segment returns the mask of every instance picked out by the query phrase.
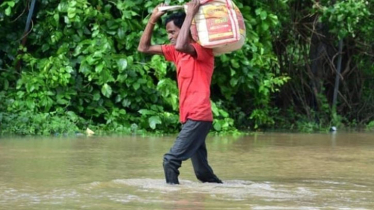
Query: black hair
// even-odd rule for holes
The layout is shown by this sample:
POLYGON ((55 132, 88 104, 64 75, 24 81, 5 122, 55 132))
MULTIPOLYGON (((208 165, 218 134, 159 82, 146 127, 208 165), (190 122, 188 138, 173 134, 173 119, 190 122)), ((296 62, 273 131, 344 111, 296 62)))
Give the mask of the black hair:
POLYGON ((184 20, 186 16, 187 15, 183 12, 177 12, 179 13, 174 13, 168 16, 165 20, 165 26, 171 21, 173 21, 176 26, 180 28, 182 27, 184 20))

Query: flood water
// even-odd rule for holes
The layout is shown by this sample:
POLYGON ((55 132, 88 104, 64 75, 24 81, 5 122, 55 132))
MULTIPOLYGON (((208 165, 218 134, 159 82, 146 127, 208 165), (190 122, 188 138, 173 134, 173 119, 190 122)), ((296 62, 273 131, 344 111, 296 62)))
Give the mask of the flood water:
POLYGON ((10 138, 0 137, 0 208, 5 210, 78 209, 102 210, 107 209, 168 209, 172 210, 221 209, 286 210, 365 210, 374 209, 374 133, 339 133, 311 134, 265 133, 239 137, 225 136, 209 136, 207 142, 209 161, 216 174, 223 180, 224 184, 206 184, 198 182, 194 175, 191 162, 186 160, 182 165, 180 179, 181 185, 165 185, 162 164, 162 156, 172 145, 175 136, 159 137, 141 137, 137 136, 121 137, 35 138, 10 138))

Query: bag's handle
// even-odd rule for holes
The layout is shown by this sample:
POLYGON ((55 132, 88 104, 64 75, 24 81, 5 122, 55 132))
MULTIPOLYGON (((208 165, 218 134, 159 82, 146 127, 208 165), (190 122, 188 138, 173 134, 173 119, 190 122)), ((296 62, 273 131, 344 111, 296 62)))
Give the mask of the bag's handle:
MULTIPOLYGON (((175 5, 171 6, 163 6, 159 7, 159 11, 171 11, 183 9, 187 6, 185 5, 175 5)), ((200 0, 200 4, 205 4, 209 2, 211 2, 214 0, 200 0)))
POLYGON ((158 10, 161 11, 172 11, 177 10, 184 9, 184 6, 182 5, 176 5, 172 6, 164 6, 158 7, 158 10))

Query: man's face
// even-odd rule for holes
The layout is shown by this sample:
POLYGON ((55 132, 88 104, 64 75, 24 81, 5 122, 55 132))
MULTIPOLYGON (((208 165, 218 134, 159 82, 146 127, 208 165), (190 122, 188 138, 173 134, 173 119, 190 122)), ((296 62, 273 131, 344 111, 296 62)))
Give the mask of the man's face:
POLYGON ((177 38, 179 34, 180 28, 175 25, 174 22, 175 21, 171 21, 166 24, 166 29, 168 37, 169 40, 172 45, 175 45, 176 43, 177 38))

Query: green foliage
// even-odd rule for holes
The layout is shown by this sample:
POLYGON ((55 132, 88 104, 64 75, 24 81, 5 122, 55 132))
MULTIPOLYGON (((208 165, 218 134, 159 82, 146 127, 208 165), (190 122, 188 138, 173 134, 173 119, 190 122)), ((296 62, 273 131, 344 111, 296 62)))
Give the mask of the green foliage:
POLYGON ((282 29, 276 33, 275 47, 280 63, 282 72, 286 72, 293 79, 282 88, 281 93, 274 101, 283 106, 277 119, 281 121, 282 127, 293 128, 300 130, 323 130, 333 125, 339 127, 348 126, 354 126, 367 123, 374 116, 363 113, 372 113, 374 101, 370 89, 372 89, 371 80, 373 73, 373 50, 372 45, 374 40, 371 34, 374 29, 374 24, 372 17, 374 10, 372 0, 364 1, 353 1, 349 0, 337 1, 301 1, 289 0, 286 7, 276 5, 276 10, 280 13, 284 14, 281 18, 282 29), (336 76, 338 52, 338 43, 341 39, 344 44, 342 51, 342 66, 338 91, 337 106, 336 112, 331 109, 336 76))
MULTIPOLYGON (((30 30, 25 33, 25 24, 29 10, 28 1, 6 0, 0 3, 0 112, 0 129, 2 133, 31 134, 72 133, 89 127, 101 132, 138 133, 148 132, 161 133, 173 133, 179 131, 178 98, 178 91, 175 79, 175 67, 161 56, 149 56, 137 52, 137 45, 150 13, 161 1, 125 0, 106 1, 102 0, 43 0, 37 1, 30 30)), ((327 89, 318 93, 319 111, 308 105, 305 84, 309 83, 306 71, 309 61, 307 57, 310 47, 303 44, 302 40, 310 40, 308 33, 296 31, 297 27, 303 25, 301 17, 310 17, 316 14, 321 16, 320 20, 328 22, 331 33, 340 38, 354 39, 357 43, 359 51, 352 52, 355 56, 352 62, 357 64, 357 69, 362 69, 366 78, 373 75, 372 59, 364 55, 372 53, 371 44, 374 40, 372 33, 374 26, 372 19, 374 1, 352 0, 339 1, 334 5, 322 0, 320 6, 311 0, 301 2, 293 0, 271 1, 237 1, 236 2, 244 17, 247 31, 246 42, 242 49, 236 52, 219 56, 215 60, 216 65, 212 83, 212 109, 215 120, 213 125, 214 131, 224 133, 235 132, 239 129, 257 129, 273 127, 305 127, 305 131, 315 127, 313 120, 319 118, 318 126, 332 123, 327 89), (285 95, 287 85, 292 88, 291 92, 296 100, 279 103, 279 98, 285 95), (293 11, 297 4, 306 10, 293 11), (290 23, 290 21, 300 21, 299 25, 290 23), (299 96, 303 96, 306 100, 301 100, 299 96)), ((164 26, 161 22, 156 25, 152 42, 160 44, 166 43, 167 38, 164 26)), ((362 92, 364 104, 372 104, 371 82, 363 82, 362 92)), ((338 114, 333 123, 344 122, 350 120, 338 114)), ((185 0, 172 1, 168 0, 168 4, 185 4, 185 0)), ((369 122, 373 119, 369 118, 365 122, 369 122)))
POLYGON ((0 13, 5 15, 7 16, 10 16, 12 13, 12 11, 16 5, 19 1, 20 0, 7 0, 9 1, 4 1, 0 6, 1 11, 4 11, 4 13, 0 13))
POLYGON ((6 113, 0 114, 0 123, 3 125, 1 131, 0 129, 0 134, 7 134, 30 135, 71 135, 80 130, 79 129, 78 126, 83 120, 73 113, 74 112, 58 113, 63 111, 59 110, 55 112, 43 113, 34 113, 30 111, 23 111, 18 113, 14 113, 10 114, 6 113))
POLYGON ((97 123, 104 123, 110 130, 117 125, 129 125, 134 123, 148 127, 154 128, 154 121, 143 122, 138 110, 142 108, 147 108, 154 104, 158 104, 158 110, 163 108, 162 96, 155 91, 156 87, 149 74, 140 62, 140 57, 133 53, 136 48, 139 36, 138 32, 144 27, 137 22, 132 20, 133 16, 138 16, 137 9, 131 11, 127 10, 142 2, 129 2, 106 3, 99 1, 91 4, 84 0, 78 1, 62 1, 58 3, 48 4, 45 0, 41 5, 36 18, 39 23, 34 26, 34 33, 30 33, 27 47, 21 47, 23 53, 18 55, 24 65, 14 88, 17 94, 11 94, 16 102, 7 110, 11 112, 19 110, 29 110, 35 112, 49 113, 59 108, 73 112, 87 119, 91 119, 97 123), (14 107, 21 103, 26 100, 26 105, 21 107, 14 107))
MULTIPOLYGON (((178 93, 175 80, 175 69, 172 64, 166 63, 162 56, 148 56, 136 52, 137 44, 150 12, 160 2, 156 1, 115 1, 109 2, 100 0, 94 1, 81 0, 63 1, 46 0, 37 2, 32 28, 27 34, 27 43, 21 46, 13 37, 23 38, 22 27, 14 28, 15 23, 25 24, 26 14, 21 14, 27 5, 20 1, 4 1, 0 6, 3 16, 1 20, 4 31, 10 31, 1 35, 1 54, 6 55, 0 62, 4 77, 0 79, 3 85, 3 95, 7 102, 1 102, 1 113, 6 113, 7 119, 13 114, 32 115, 32 113, 40 113, 37 118, 60 117, 62 121, 67 117, 65 113, 72 113, 87 121, 79 127, 85 130, 84 126, 94 126, 98 129, 125 132, 131 132, 134 126, 139 130, 148 130, 154 132, 175 132, 179 129, 178 122, 178 93)), ((263 8, 238 3, 247 21, 248 40, 243 50, 229 55, 218 56, 216 69, 226 69, 230 72, 216 71, 214 82, 224 98, 238 97, 247 92, 254 96, 256 101, 253 109, 267 106, 271 92, 276 90, 286 80, 284 76, 277 78, 276 58, 271 50, 271 35, 268 29, 277 25, 277 17, 263 8)), ((215 120, 214 129, 221 132, 235 130, 234 119, 230 116, 237 114, 227 111, 234 101, 222 100, 212 95, 216 101, 212 101, 215 120)), ((153 43, 164 43, 166 39, 165 28, 159 24, 155 30, 153 43)), ((247 107, 250 101, 237 102, 237 107, 247 107)), ((182 4, 188 1, 177 1, 169 4, 182 4)), ((44 129, 31 129, 30 132, 17 132, 23 134, 44 129)), ((246 115, 251 112, 239 112, 246 115)), ((2 122, 9 125, 9 120, 2 122)), ((258 119, 257 115, 251 117, 258 119)))
POLYGON ((218 103, 211 102, 212 104, 212 110, 214 118, 213 126, 214 130, 221 132, 222 131, 235 131, 235 129, 233 129, 234 125, 234 120, 229 116, 228 112, 221 108, 218 107, 222 104, 218 103))
POLYGON ((259 2, 256 1, 252 2, 236 2, 241 11, 245 20, 247 33, 247 40, 242 50, 231 54, 223 55, 216 59, 216 68, 214 76, 213 83, 219 86, 219 92, 224 98, 222 105, 230 110, 230 115, 234 116, 236 127, 244 129, 253 128, 257 128, 274 124, 274 116, 270 102, 271 94, 278 91, 281 86, 290 79, 287 75, 280 74, 277 57, 272 49, 272 29, 277 29, 279 22, 277 16, 271 12, 269 7, 259 2))
POLYGON ((370 25, 366 25, 371 21, 371 14, 368 8, 369 1, 365 0, 346 0, 342 1, 338 1, 336 4, 329 6, 322 6, 318 4, 315 5, 315 8, 321 11, 321 21, 329 23, 331 32, 338 35, 339 39, 349 36, 355 37, 357 33, 361 33, 363 29, 364 30, 368 30, 370 25))
POLYGON ((374 130, 374 121, 371 121, 371 122, 367 124, 366 129, 372 131, 374 130))

